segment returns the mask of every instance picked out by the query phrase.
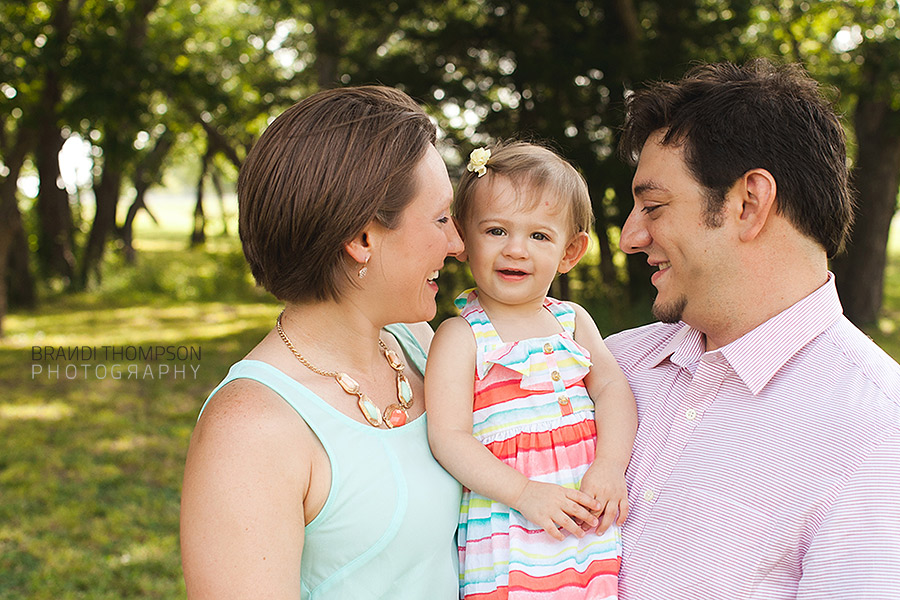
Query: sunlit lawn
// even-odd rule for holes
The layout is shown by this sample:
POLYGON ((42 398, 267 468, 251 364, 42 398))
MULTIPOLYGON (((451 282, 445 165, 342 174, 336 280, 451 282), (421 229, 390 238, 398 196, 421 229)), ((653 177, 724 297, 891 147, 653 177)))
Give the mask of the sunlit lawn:
POLYGON ((137 266, 127 267, 111 254, 101 289, 87 293, 47 299, 35 312, 16 312, 5 321, 6 338, 0 344, 0 594, 0 599, 125 598, 184 598, 178 543, 178 510, 183 463, 189 436, 202 400, 227 371, 270 327, 279 309, 273 299, 252 288, 237 241, 213 238, 205 251, 187 250, 187 230, 182 220, 180 229, 160 231, 146 225, 141 234, 137 266), (103 347, 185 346, 195 352, 190 360, 130 361, 121 356, 102 356, 103 347), (70 348, 76 346, 100 349, 101 356, 82 360, 33 360, 32 345, 70 348))
MULTIPOLYGON (((202 400, 227 371, 271 326, 280 307, 270 298, 252 287, 236 239, 213 238, 205 250, 188 250, 184 213, 176 227, 161 231, 145 224, 141 229, 138 265, 127 266, 112 252, 102 287, 77 296, 49 296, 37 311, 13 313, 5 322, 7 336, 0 344, 0 577, 0 599, 127 598, 176 598, 185 596, 178 550, 178 507, 184 457, 190 433, 202 400), (200 352, 199 359, 151 362, 99 356, 86 360, 33 360, 32 347, 124 347, 184 346, 200 352), (131 379, 127 370, 129 364, 137 364, 131 379)), ((886 316, 881 326, 868 332, 896 357, 900 355, 900 240, 894 235, 893 259, 889 268, 886 316)))

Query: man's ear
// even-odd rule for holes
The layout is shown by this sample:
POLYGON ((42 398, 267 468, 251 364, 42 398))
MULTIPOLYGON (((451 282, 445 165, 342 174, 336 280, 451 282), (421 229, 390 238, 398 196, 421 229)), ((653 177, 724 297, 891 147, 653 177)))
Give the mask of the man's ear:
POLYGON ((588 249, 589 245, 589 235, 585 232, 578 232, 569 242, 566 248, 565 253, 557 269, 559 273, 566 273, 572 269, 580 260, 584 255, 588 249))
POLYGON ((741 241, 751 241, 759 235, 769 218, 774 213, 777 188, 775 179, 768 170, 756 168, 749 171, 742 176, 738 183, 738 190, 741 200, 741 208, 739 237, 741 241))

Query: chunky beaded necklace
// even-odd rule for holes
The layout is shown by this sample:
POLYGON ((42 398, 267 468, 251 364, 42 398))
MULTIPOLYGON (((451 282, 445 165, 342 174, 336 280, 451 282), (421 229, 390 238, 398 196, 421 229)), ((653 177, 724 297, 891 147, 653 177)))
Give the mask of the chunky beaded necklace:
POLYGON ((379 337, 378 343, 389 365, 396 372, 396 381, 398 402, 390 404, 382 411, 361 391, 358 382, 344 372, 329 371, 315 367, 304 357, 299 352, 285 333, 282 324, 283 311, 276 320, 276 329, 283 342, 300 363, 318 375, 334 378, 343 390, 348 394, 357 396, 357 404, 367 422, 374 427, 379 427, 383 424, 388 428, 401 427, 409 421, 408 410, 414 402, 412 389, 406 377, 402 372, 405 367, 396 352, 388 348, 379 337))

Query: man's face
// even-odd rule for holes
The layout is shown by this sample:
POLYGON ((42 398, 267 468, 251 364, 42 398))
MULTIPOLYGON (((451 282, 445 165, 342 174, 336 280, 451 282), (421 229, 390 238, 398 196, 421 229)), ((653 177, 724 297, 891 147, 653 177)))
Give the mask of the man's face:
POLYGON ((658 268, 650 280, 659 292, 653 306, 654 317, 665 322, 684 321, 702 330, 705 323, 724 318, 722 302, 728 279, 736 268, 730 252, 736 245, 736 240, 729 240, 729 227, 716 226, 722 219, 711 219, 706 210, 707 205, 705 191, 696 181, 686 166, 681 146, 659 144, 665 132, 657 131, 649 137, 642 150, 633 182, 634 207, 622 229, 620 248, 627 253, 645 252, 650 265, 658 268))

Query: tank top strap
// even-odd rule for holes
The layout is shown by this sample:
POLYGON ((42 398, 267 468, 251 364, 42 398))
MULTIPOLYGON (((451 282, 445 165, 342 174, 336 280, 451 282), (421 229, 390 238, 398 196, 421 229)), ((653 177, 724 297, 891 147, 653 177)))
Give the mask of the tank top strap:
MULTIPOLYGON (((244 359, 234 364, 220 384, 211 392, 200 411, 199 419, 210 400, 221 388, 233 381, 240 379, 247 379, 255 381, 269 388, 277 394, 300 415, 322 442, 327 453, 331 455, 332 451, 328 442, 333 436, 333 429, 338 430, 345 427, 347 422, 352 422, 310 390, 272 365, 261 361, 244 359)), ((368 426, 359 423, 360 429, 368 426)))
POLYGON ((411 331, 408 326, 402 323, 396 323, 384 327, 384 330, 390 333, 398 342, 408 358, 419 372, 424 375, 427 359, 427 355, 424 349, 411 331))

